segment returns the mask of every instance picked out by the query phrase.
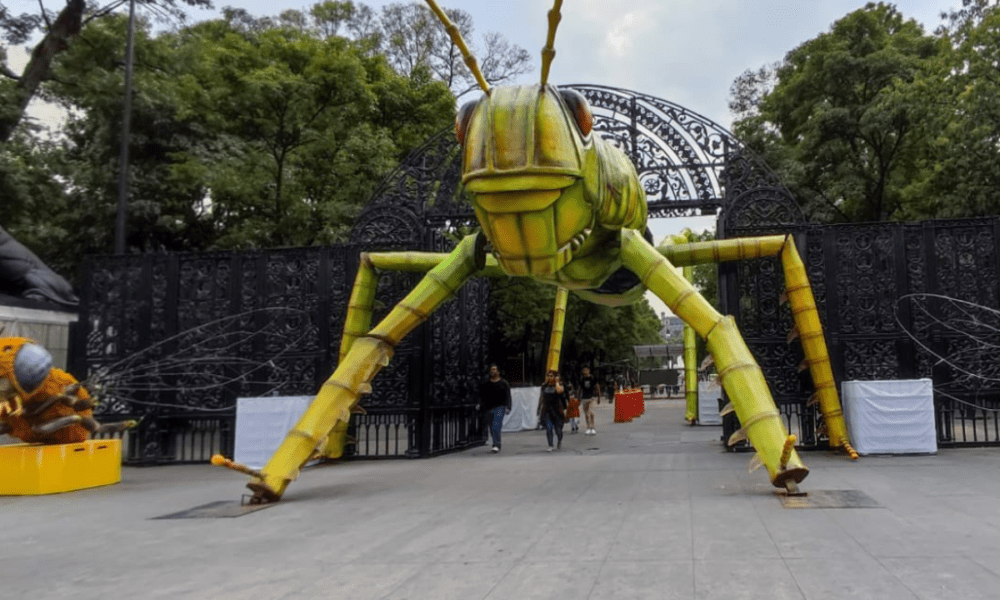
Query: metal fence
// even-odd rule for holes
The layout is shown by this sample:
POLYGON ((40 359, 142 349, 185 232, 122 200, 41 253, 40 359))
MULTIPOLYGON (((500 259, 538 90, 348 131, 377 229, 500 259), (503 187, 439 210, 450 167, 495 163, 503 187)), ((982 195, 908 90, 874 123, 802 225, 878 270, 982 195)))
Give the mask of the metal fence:
MULTIPOLYGON (((312 395, 336 367, 343 321, 361 247, 347 246, 204 254, 153 254, 131 257, 91 257, 85 262, 80 319, 74 329, 71 371, 84 377, 106 396, 96 415, 101 420, 141 419, 139 427, 124 434, 126 461, 131 464, 203 462, 217 451, 231 456, 234 448, 236 398, 254 396, 312 395)), ((482 443, 484 432, 470 412, 477 402, 475 386, 485 370, 488 329, 484 319, 489 290, 486 281, 473 281, 398 346, 392 361, 373 382, 373 393, 363 401, 368 414, 353 416, 351 427, 359 443, 348 452, 355 457, 426 456, 482 443)), ((418 275, 388 272, 380 276, 376 322, 420 280, 418 275)))
MULTIPOLYGON (((937 434, 939 446, 1000 445, 1000 369, 995 350, 1000 341, 1000 275, 1000 218, 957 219, 912 223, 877 223, 822 226, 792 222, 775 225, 762 220, 725 224, 726 238, 783 233, 794 234, 813 286, 837 381, 930 378, 934 381, 937 434)), ((790 429, 805 447, 822 447, 826 441, 817 436, 818 412, 804 404, 813 392, 809 374, 798 370, 803 357, 799 344, 785 342, 792 325, 790 310, 778 301, 784 286, 779 259, 772 258, 720 266, 720 294, 724 311, 736 316, 741 332, 761 366, 790 429)), ((723 421, 726 436, 739 426, 734 417, 723 421)))

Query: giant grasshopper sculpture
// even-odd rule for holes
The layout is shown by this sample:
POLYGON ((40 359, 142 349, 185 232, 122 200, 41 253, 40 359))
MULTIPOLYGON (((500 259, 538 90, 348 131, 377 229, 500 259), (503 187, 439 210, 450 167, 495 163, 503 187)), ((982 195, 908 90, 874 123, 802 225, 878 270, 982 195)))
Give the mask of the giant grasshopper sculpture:
POLYGON ((522 276, 558 286, 547 369, 557 369, 568 290, 596 304, 619 305, 638 301, 649 289, 706 341, 734 411, 743 426, 729 441, 748 439, 757 452, 751 464, 765 466, 773 486, 794 489, 808 474, 783 423, 761 371, 739 333, 733 318, 720 315, 686 280, 677 266, 780 255, 784 270, 788 297, 832 446, 851 452, 817 309, 802 261, 790 235, 654 246, 645 238, 648 206, 636 170, 625 154, 592 132, 593 115, 583 95, 547 84, 562 1, 557 0, 548 14, 549 25, 539 85, 490 88, 457 29, 434 0, 426 2, 443 23, 484 93, 458 111, 455 130, 463 152, 463 182, 483 231, 463 239, 451 253, 364 253, 350 300, 341 344, 339 365, 267 464, 259 472, 216 455, 213 463, 251 475, 252 503, 277 502, 304 463, 317 456, 340 457, 347 439, 348 422, 379 370, 388 364, 398 343, 473 276, 522 276), (421 282, 374 328, 371 324, 378 270, 427 272, 421 282))

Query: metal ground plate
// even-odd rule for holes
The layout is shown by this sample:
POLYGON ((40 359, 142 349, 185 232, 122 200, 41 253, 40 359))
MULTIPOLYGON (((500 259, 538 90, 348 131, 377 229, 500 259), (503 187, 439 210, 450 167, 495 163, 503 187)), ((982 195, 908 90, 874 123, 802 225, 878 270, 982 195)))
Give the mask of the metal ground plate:
POLYGON ((268 508, 275 505, 274 503, 262 504, 245 504, 239 501, 216 501, 182 511, 152 518, 155 520, 160 519, 218 518, 230 518, 239 517, 249 513, 268 508))
POLYGON ((859 490, 813 490, 804 495, 788 495, 783 492, 776 492, 784 508, 816 508, 820 509, 843 508, 882 508, 877 502, 859 490))

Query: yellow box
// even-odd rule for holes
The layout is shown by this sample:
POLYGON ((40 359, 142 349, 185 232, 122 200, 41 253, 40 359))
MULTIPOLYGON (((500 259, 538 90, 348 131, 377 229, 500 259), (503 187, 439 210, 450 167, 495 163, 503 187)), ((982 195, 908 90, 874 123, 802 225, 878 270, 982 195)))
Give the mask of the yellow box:
POLYGON ((56 445, 22 444, 0 446, 0 495, 35 495, 65 492, 118 483, 121 479, 121 439, 89 440, 81 443, 56 445))

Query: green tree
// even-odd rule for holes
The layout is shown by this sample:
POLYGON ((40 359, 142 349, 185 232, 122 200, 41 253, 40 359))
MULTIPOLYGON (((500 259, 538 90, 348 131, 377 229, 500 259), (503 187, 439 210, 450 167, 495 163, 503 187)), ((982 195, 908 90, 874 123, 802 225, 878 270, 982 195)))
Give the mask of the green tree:
MULTIPOLYGON (((0 74, 6 79, 0 86, 0 97, 2 104, 0 111, 0 144, 9 140, 22 118, 29 103, 39 90, 41 85, 52 77, 53 60, 70 47, 85 25, 91 22, 112 16, 114 11, 126 3, 122 0, 114 0, 105 4, 88 6, 86 0, 66 0, 65 7, 57 14, 47 11, 39 1, 40 13, 34 14, 12 15, 6 7, 0 6, 0 74), (20 45, 39 33, 43 36, 33 48, 30 57, 22 73, 18 74, 12 71, 7 62, 7 45, 20 45)), ((180 5, 211 8, 211 0, 136 0, 139 8, 146 6, 155 9, 169 18, 183 21, 184 13, 180 5)), ((123 45, 115 54, 120 56, 124 50, 123 45)))
MULTIPOLYGON (((290 28, 274 28, 256 32, 238 32, 213 22, 190 32, 201 57, 193 72, 184 77, 182 90, 192 118, 203 122, 205 127, 217 134, 209 144, 222 151, 206 173, 213 214, 225 231, 219 243, 224 246, 259 247, 282 245, 305 245, 334 239, 325 200, 332 189, 351 191, 349 185, 331 186, 328 180, 337 178, 337 169, 347 161, 346 169, 364 168, 383 173, 391 166, 394 148, 389 137, 371 127, 367 118, 376 100, 367 85, 363 63, 341 38, 317 39, 290 28)), ((196 166, 208 166, 203 155, 192 153, 187 156, 196 166)))
MULTIPOLYGON (((126 17, 115 15, 88 23, 77 43, 56 58, 52 67, 53 80, 45 84, 44 94, 69 112, 64 126, 51 137, 33 135, 30 129, 20 128, 13 138, 22 147, 30 148, 30 160, 19 161, 20 177, 37 183, 33 189, 25 192, 25 199, 4 215, 11 231, 59 272, 71 277, 82 254, 110 252, 117 194, 121 107, 124 86, 119 51, 124 45, 126 17)), ((136 38, 136 60, 131 153, 132 196, 129 203, 129 246, 138 249, 203 248, 212 229, 193 213, 197 201, 204 197, 204 189, 195 182, 179 180, 170 174, 171 154, 183 150, 203 133, 174 118, 176 99, 171 81, 182 62, 177 55, 148 37, 146 25, 140 21, 136 38)), ((4 193, 11 193, 9 186, 1 184, 4 193)))
POLYGON ((905 188, 921 169, 922 129, 917 125, 927 110, 908 93, 908 86, 923 75, 944 48, 938 39, 925 33, 916 21, 906 18, 891 4, 873 2, 835 22, 829 31, 791 51, 777 69, 746 73, 734 84, 732 108, 742 118, 734 124, 734 132, 773 167, 812 219, 820 221, 875 221, 905 216, 905 188))
MULTIPOLYGON (((253 17, 243 9, 226 8, 226 18, 245 31, 260 31, 279 26, 290 27, 320 38, 341 37, 349 39, 367 56, 382 55, 398 74, 422 80, 427 74, 446 85, 459 98, 480 88, 467 68, 459 50, 436 17, 422 1, 389 4, 376 11, 364 3, 351 0, 325 0, 311 6, 307 12, 287 10, 277 17, 253 17)), ((491 85, 503 84, 531 70, 531 58, 527 51, 495 32, 489 32, 481 36, 481 45, 477 43, 472 16, 468 12, 457 9, 445 9, 446 13, 455 24, 475 55, 485 78, 491 85)))
MULTIPOLYGON (((579 298, 571 293, 568 300, 560 363, 563 371, 575 375, 583 365, 594 366, 624 362, 630 364, 635 360, 633 346, 662 343, 660 320, 646 300, 623 307, 611 307, 594 304, 579 298)), ((526 379, 537 383, 542 380, 547 356, 556 288, 527 278, 509 278, 491 281, 491 296, 490 303, 494 326, 491 342, 492 358, 501 363, 507 357, 524 356, 526 379)))
MULTIPOLYGON (((44 260, 46 256, 38 252, 63 237, 65 232, 60 230, 58 217, 64 209, 62 188, 58 181, 51 176, 49 157, 54 151, 55 142, 44 138, 35 139, 22 129, 16 132, 6 144, 0 145, 0 195, 2 206, 0 217, 3 226, 22 243, 31 248, 44 260)), ((49 265, 64 275, 68 272, 59 265, 49 265)))
MULTIPOLYGON (((145 22, 137 30, 128 215, 128 247, 133 250, 201 250, 217 248, 305 245, 343 241, 357 213, 383 178, 409 151, 454 120, 454 99, 444 85, 429 78, 405 78, 394 72, 380 55, 367 56, 343 38, 320 39, 289 25, 253 27, 233 19, 202 23, 176 32, 152 36, 145 22)), ((63 273, 72 273, 81 254, 110 252, 116 199, 120 118, 123 76, 112 49, 124 42, 123 16, 94 21, 81 32, 81 41, 58 58, 46 94, 69 110, 68 121, 53 143, 21 134, 16 147, 0 148, 0 185, 19 199, 4 216, 5 226, 63 273)))
POLYGON ((928 142, 923 156, 924 166, 908 187, 908 218, 971 217, 1000 214, 1000 105, 996 102, 1000 94, 1000 8, 995 1, 965 0, 962 8, 947 15, 947 24, 939 30, 947 49, 936 63, 936 68, 910 86, 909 95, 912 102, 926 107, 926 113, 920 124, 928 142))
MULTIPOLYGON (((458 48, 445 31, 442 25, 424 2, 395 3, 384 6, 376 20, 373 12, 360 2, 348 2, 322 3, 339 6, 339 14, 350 14, 346 21, 354 39, 362 39, 375 44, 378 51, 386 56, 389 62, 397 72, 409 76, 426 69, 437 79, 445 83, 458 98, 478 89, 478 85, 466 66, 458 48)), ((470 14, 460 9, 445 9, 446 14, 454 23, 476 57, 484 77, 490 85, 501 85, 531 70, 531 57, 525 49, 511 43, 498 33, 490 32, 483 35, 479 46, 474 35, 474 23, 470 14)))

